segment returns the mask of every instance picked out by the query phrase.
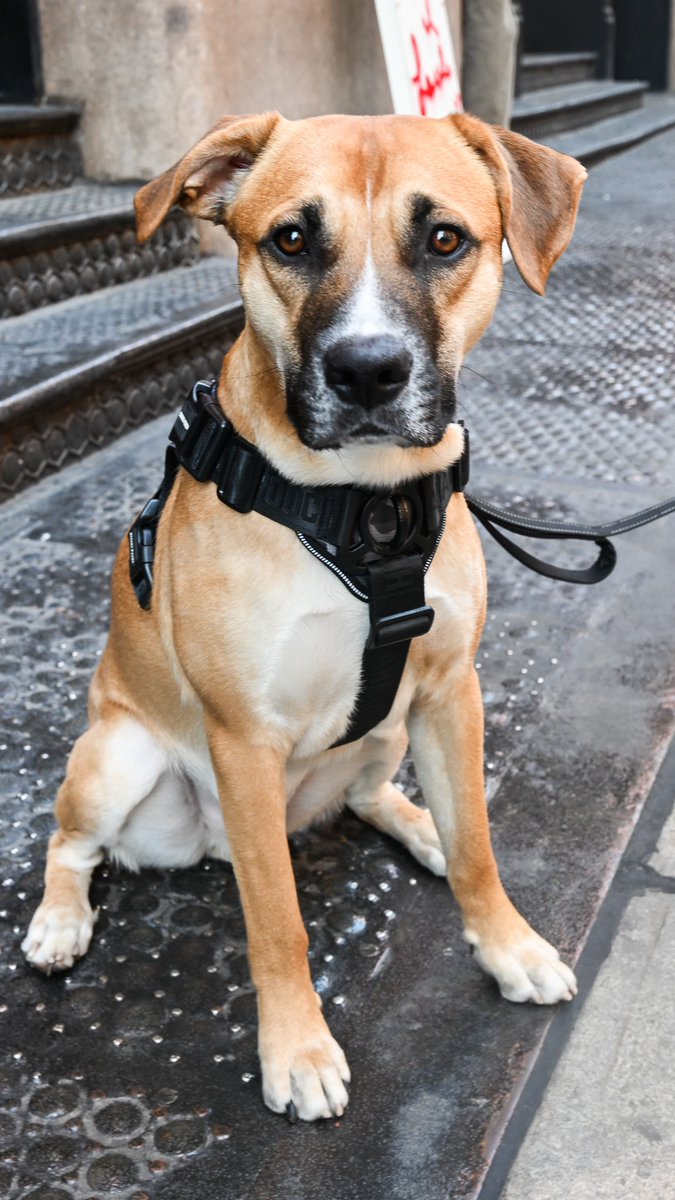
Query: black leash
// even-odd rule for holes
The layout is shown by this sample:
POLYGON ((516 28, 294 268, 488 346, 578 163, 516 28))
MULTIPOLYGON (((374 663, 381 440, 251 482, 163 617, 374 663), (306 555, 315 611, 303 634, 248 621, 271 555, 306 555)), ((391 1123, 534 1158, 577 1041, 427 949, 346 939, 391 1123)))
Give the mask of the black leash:
POLYGON ((617 560, 616 551, 609 538, 637 529, 675 511, 675 497, 610 523, 587 525, 518 517, 508 511, 466 494, 465 499, 470 510, 497 542, 511 555, 533 571, 549 578, 579 584, 594 584, 602 581, 612 572, 617 560), (593 541, 600 549, 596 561, 589 568, 571 569, 555 565, 533 555, 500 532, 497 526, 527 537, 544 539, 593 541))
MULTIPOLYGON (((370 630, 362 658, 361 683, 347 731, 334 747, 358 740, 384 720, 390 711, 402 676, 412 638, 423 635, 431 628, 435 611, 425 602, 424 578, 442 538, 448 505, 454 493, 463 491, 469 475, 468 430, 461 459, 447 469, 389 490, 347 486, 306 486, 293 483, 280 474, 255 447, 238 434, 217 403, 217 383, 200 381, 194 386, 171 431, 162 484, 129 530, 130 578, 140 606, 150 609, 157 527, 180 465, 199 482, 214 482, 220 501, 241 513, 255 511, 294 530, 304 547, 328 568, 355 597, 369 604, 370 630)), ((593 584, 605 579, 615 567, 617 554, 609 538, 638 528, 675 511, 675 497, 608 524, 586 525, 518 517, 494 505, 466 494, 467 507, 504 549, 528 568, 547 577, 572 583, 593 584), (533 538, 593 541, 600 549, 595 562, 588 568, 568 569, 537 558, 507 537, 501 530, 533 538)))

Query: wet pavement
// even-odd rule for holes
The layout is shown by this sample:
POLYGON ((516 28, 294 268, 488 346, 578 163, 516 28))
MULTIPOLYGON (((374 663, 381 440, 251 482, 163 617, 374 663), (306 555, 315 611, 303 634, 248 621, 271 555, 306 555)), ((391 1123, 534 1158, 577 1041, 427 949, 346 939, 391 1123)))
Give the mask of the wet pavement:
MULTIPOLYGON (((156 485, 169 423, 163 418, 1 507, 0 647, 3 684, 0 736, 3 959, 0 969, 0 1189, 12 1200, 146 1200, 316 1200, 430 1200, 474 1197, 554 1013, 508 1004, 476 967, 461 939, 458 914, 443 882, 427 875, 400 847, 349 817, 292 841, 298 888, 311 942, 312 970, 333 1029, 349 1057, 354 1078, 350 1108, 340 1121, 292 1127, 263 1108, 255 1049, 254 1001, 246 963, 243 925, 231 869, 208 861, 190 871, 129 873, 104 867, 97 872, 93 895, 102 912, 88 957, 65 977, 44 978, 25 966, 18 946, 39 894, 51 808, 69 746, 85 724, 87 683, 106 636, 109 566, 124 527, 156 485)), ((571 959, 579 952, 671 738, 675 719, 674 518, 621 539, 617 572, 597 589, 574 588, 530 575, 492 543, 486 546, 491 585, 489 618, 479 657, 487 720, 486 762, 496 850, 506 885, 526 916, 571 959)), ((675 233, 672 228, 675 134, 666 134, 592 172, 574 244, 554 273, 545 301, 529 294, 511 266, 497 319, 463 372, 462 413, 472 431, 473 491, 533 513, 600 521, 644 507, 673 491, 675 456, 675 233)), ((412 770, 405 768, 404 787, 418 797, 412 770)), ((578 552, 550 547, 559 561, 578 552)))

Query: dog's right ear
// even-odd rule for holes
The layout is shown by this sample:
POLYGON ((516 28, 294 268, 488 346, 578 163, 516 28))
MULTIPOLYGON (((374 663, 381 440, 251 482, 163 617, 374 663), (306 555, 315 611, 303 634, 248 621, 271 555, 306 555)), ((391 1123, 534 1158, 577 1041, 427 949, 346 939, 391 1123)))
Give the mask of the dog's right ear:
POLYGON ((241 184, 281 119, 278 113, 272 112, 253 116, 225 117, 176 164, 161 175, 140 188, 135 197, 138 241, 142 243, 152 236, 173 206, 178 204, 192 215, 223 224, 227 208, 234 198, 241 184))
POLYGON ((490 126, 469 114, 454 114, 448 119, 484 162, 493 178, 502 217, 503 232, 522 278, 533 291, 543 296, 550 271, 570 242, 574 228, 583 184, 587 176, 585 168, 575 159, 506 129, 490 126))

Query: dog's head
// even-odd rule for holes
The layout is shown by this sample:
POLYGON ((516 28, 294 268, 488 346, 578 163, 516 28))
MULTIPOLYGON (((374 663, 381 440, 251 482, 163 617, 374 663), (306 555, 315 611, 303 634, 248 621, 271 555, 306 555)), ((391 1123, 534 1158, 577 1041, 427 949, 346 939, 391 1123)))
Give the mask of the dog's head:
POLYGON ((275 368, 282 402, 277 418, 310 451, 346 451, 353 448, 394 449, 416 451, 399 471, 415 474, 440 467, 439 456, 450 461, 459 454, 460 436, 446 437, 454 419, 456 378, 465 353, 477 342, 493 315, 502 279, 502 242, 505 237, 524 281, 542 294, 551 268, 571 240, 585 171, 575 160, 464 114, 439 120, 409 117, 324 117, 290 123, 275 113, 224 119, 175 166, 139 190, 136 201, 139 240, 149 238, 176 202, 192 214, 225 225, 239 246, 241 287, 250 329, 275 368))

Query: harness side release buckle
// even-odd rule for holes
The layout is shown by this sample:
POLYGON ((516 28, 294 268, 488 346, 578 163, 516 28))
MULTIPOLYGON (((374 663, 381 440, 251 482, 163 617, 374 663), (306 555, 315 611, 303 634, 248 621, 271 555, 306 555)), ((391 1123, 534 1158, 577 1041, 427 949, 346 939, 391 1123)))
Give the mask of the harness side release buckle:
POLYGON ((145 506, 128 532, 130 558, 129 563, 131 584, 141 607, 147 611, 150 607, 153 584, 153 571, 157 525, 161 510, 160 500, 155 495, 145 506))
POLYGON ((199 483, 210 480, 225 445, 232 435, 232 426, 216 401, 215 385, 200 381, 193 388, 191 395, 179 412, 170 435, 170 440, 176 449, 182 464, 199 483))

